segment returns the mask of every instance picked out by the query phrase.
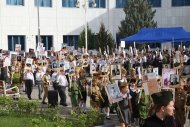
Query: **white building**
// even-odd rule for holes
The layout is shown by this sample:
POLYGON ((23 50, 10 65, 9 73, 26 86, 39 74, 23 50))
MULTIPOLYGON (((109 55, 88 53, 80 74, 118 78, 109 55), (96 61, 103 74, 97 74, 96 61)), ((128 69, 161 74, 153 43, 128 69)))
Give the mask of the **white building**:
MULTIPOLYGON (((85 12, 82 6, 84 0, 80 0, 80 7, 76 9, 75 2, 78 0, 39 0, 40 2, 39 14, 40 26, 40 33, 42 37, 42 41, 47 49, 53 46, 56 50, 60 49, 63 42, 72 45, 77 45, 78 37, 79 33, 84 29, 85 19, 85 12)), ((28 51, 29 48, 36 48, 37 37, 38 33, 38 24, 37 7, 36 0, 0 0, 0 49, 10 50, 14 50, 15 44, 21 43, 22 47, 22 50, 28 51)), ((96 4, 96 8, 89 7, 87 10, 87 20, 90 28, 94 33, 98 33, 101 21, 105 24, 106 29, 110 31, 116 40, 116 34, 118 31, 118 26, 120 25, 120 21, 124 19, 125 15, 122 8, 124 0, 95 0, 96 4)), ((190 17, 190 0, 150 0, 155 7, 152 8, 157 10, 154 20, 158 22, 158 27, 173 27, 182 26, 185 30, 190 31, 190 25, 189 21, 190 17)))

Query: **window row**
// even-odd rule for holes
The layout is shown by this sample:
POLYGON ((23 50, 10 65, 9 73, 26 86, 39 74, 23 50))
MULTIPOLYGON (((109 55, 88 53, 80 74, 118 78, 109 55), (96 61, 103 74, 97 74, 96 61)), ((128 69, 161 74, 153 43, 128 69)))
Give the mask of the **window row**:
MULTIPOLYGON (((105 8, 106 6, 106 0, 89 0, 89 7, 101 8, 105 8), (97 6, 93 6, 94 2, 96 5, 97 6)), ((34 4, 35 6, 46 7, 52 7, 52 0, 34 0, 34 4)), ((73 8, 77 7, 76 5, 78 1, 79 0, 62 0, 62 7, 73 8)), ((26 1, 22 0, 6 0, 6 4, 9 5, 17 5, 24 6, 24 2, 26 1)))
MULTIPOLYGON (((106 0, 89 0, 89 5, 90 9, 91 7, 100 8, 106 8, 106 0), (93 6, 95 2, 96 6, 93 6)), ((46 7, 52 7, 52 0, 34 0, 34 2, 35 6, 46 7)), ((69 8, 73 8, 77 7, 76 5, 78 1, 81 1, 79 0, 62 0, 62 7, 69 8)), ((182 6, 190 6, 190 0, 171 0, 172 4, 173 7, 182 6)), ((6 0, 6 4, 9 5, 17 5, 24 6, 24 4, 25 0, 6 0)), ((128 0, 116 0, 116 8, 121 8, 125 7, 125 4, 126 6, 128 0)), ((159 0, 148 0, 152 6, 153 7, 161 7, 161 2, 163 1, 159 0)))
MULTIPOLYGON (((21 49, 22 51, 26 51, 26 36, 24 35, 8 35, 8 50, 13 51, 15 51, 15 48, 16 44, 20 44, 21 45, 21 49)), ((80 36, 76 35, 64 35, 63 38, 63 43, 69 46, 75 46, 76 49, 78 46, 78 37, 80 36)), ((54 46, 53 41, 53 36, 51 35, 45 35, 47 36, 43 35, 45 36, 41 36, 41 40, 46 50, 50 50, 52 46, 53 47, 54 46)), ((36 35, 36 47, 38 42, 38 37, 36 35)))
MULTIPOLYGON (((127 1, 129 0, 116 0, 116 8, 123 8, 127 5, 127 1)), ((152 7, 161 7, 161 0, 148 0, 148 1, 152 7)))

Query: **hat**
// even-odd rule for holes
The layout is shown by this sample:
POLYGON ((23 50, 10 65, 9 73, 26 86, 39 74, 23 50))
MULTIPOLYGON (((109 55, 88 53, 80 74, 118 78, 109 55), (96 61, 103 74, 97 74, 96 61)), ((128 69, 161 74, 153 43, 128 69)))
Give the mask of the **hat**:
POLYGON ((156 104, 167 105, 169 102, 173 100, 173 96, 171 91, 163 91, 161 92, 155 93, 150 96, 152 97, 154 104, 156 104))

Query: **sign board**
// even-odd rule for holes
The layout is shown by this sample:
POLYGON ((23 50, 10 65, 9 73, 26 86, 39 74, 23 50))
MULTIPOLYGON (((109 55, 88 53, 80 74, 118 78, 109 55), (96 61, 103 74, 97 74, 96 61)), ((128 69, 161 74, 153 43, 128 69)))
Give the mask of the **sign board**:
POLYGON ((124 48, 125 48, 125 41, 121 41, 121 47, 124 48))

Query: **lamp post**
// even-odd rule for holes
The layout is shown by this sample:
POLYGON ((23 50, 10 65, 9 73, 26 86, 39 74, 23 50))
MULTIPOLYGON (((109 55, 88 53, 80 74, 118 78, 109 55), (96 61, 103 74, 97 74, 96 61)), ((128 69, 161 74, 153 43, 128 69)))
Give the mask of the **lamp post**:
POLYGON ((88 54, 88 47, 87 38, 88 40, 87 35, 87 12, 88 4, 88 0, 85 0, 85 3, 83 9, 84 7, 85 13, 85 47, 86 45, 85 50, 86 48, 85 53, 88 54))
MULTIPOLYGON (((83 0, 82 8, 83 6, 85 13, 85 54, 88 54, 88 40, 87 27, 87 10, 89 6, 88 7, 89 3, 89 0, 83 0)), ((96 7, 96 5, 95 0, 92 0, 93 4, 92 2, 92 7, 96 7)), ((78 0, 76 4, 76 7, 80 7, 80 1, 78 0)))
POLYGON ((38 40, 37 44, 39 45, 41 43, 40 30, 40 22, 39 9, 39 0, 37 0, 37 11, 38 25, 38 40))

